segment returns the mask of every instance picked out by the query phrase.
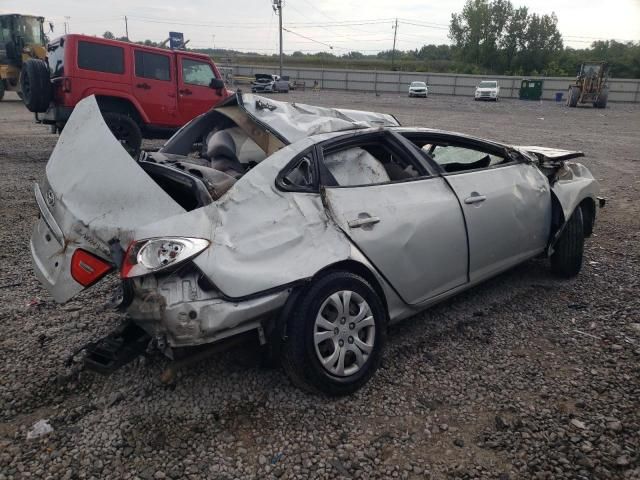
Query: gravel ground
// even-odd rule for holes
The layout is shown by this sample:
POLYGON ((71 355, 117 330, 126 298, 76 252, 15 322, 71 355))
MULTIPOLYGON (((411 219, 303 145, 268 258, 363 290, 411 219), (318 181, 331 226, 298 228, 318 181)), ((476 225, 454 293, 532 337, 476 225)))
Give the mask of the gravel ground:
POLYGON ((55 304, 35 280, 30 267, 28 240, 36 214, 31 184, 41 178, 56 137, 37 124, 11 93, 0 105, 0 323, 0 478, 221 478, 488 478, 511 479, 640 478, 640 160, 640 105, 611 104, 606 110, 568 109, 558 104, 510 101, 489 104, 458 97, 407 98, 403 96, 329 92, 293 92, 287 98, 310 103, 394 112, 401 122, 460 131, 509 142, 585 150, 585 163, 599 180, 609 203, 599 214, 594 237, 587 242, 584 270, 575 280, 561 281, 550 276, 546 262, 533 260, 405 322, 392 329, 382 369, 366 387, 353 396, 336 400, 310 396, 292 387, 281 371, 260 368, 254 351, 246 347, 222 354, 182 371, 173 387, 162 386, 158 377, 167 363, 161 358, 139 359, 107 378, 81 369, 79 363, 65 368, 64 359, 78 346, 107 333, 121 318, 104 307, 110 285, 97 286, 63 307, 55 304), (40 419, 49 419, 54 432, 28 441, 27 432, 40 419))

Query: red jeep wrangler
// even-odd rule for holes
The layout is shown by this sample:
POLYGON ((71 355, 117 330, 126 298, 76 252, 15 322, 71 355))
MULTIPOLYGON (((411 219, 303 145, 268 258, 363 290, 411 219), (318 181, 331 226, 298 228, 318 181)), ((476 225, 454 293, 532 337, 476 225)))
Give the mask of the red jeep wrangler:
POLYGON ((62 129, 76 104, 85 97, 95 95, 107 125, 128 151, 135 157, 139 151, 142 138, 168 138, 181 126, 196 116, 208 110, 232 93, 226 89, 217 67, 208 56, 180 50, 169 50, 82 35, 68 34, 55 40, 48 45, 47 62, 34 59, 26 62, 21 78, 24 103, 30 111, 35 112, 37 121, 51 125, 54 133, 62 129), (38 119, 38 113, 45 114, 38 119))

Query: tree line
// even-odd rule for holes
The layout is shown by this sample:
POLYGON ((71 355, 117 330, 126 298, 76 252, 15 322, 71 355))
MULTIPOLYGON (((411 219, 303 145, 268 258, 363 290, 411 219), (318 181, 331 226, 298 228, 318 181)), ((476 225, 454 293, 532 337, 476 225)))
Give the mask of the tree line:
MULTIPOLYGON (((462 10, 452 14, 449 29, 451 44, 427 45, 411 50, 386 50, 370 56, 356 50, 339 55, 332 52, 305 53, 297 51, 285 56, 285 63, 290 66, 296 66, 415 71, 440 73, 495 74, 533 76, 575 76, 584 61, 608 61, 611 67, 611 76, 618 78, 640 78, 640 42, 620 42, 615 40, 595 41, 587 48, 577 49, 565 46, 561 34, 558 30, 556 14, 531 14, 526 6, 515 8, 509 0, 467 0, 462 10)), ((236 50, 212 49, 193 49, 199 52, 207 54, 222 63, 247 63, 271 65, 278 62, 278 54, 266 55, 255 52, 241 52, 236 50)), ((138 43, 150 46, 161 46, 150 39, 138 43)), ((105 32, 104 37, 114 39, 112 32, 105 32)), ((125 36, 117 40, 129 41, 125 36)))

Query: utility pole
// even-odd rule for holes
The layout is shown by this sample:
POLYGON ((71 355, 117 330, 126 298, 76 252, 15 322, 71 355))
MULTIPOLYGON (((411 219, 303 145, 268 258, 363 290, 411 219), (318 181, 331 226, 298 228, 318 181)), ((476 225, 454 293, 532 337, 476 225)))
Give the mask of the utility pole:
POLYGON ((278 15, 279 19, 279 74, 282 78, 283 64, 283 45, 282 12, 282 0, 273 0, 273 8, 274 12, 278 15))
POLYGON ((392 58, 392 71, 394 70, 395 56, 396 44, 396 40, 398 25, 398 21, 396 17, 395 24, 392 28, 394 29, 394 37, 393 41, 392 58))
POLYGON ((124 16, 125 26, 125 35, 127 39, 128 40, 129 40, 128 25, 128 23, 127 16, 124 16))
POLYGON ((64 17, 65 19, 64 26, 65 34, 66 34, 70 32, 70 26, 69 24, 70 16, 66 16, 64 17))

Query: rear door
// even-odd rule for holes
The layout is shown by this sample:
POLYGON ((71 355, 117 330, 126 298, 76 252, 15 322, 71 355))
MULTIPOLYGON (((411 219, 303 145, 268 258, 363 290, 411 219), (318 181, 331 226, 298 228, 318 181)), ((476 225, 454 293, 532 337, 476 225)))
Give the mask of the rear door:
POLYGON ((179 53, 176 57, 178 64, 178 107, 182 123, 186 123, 195 117, 209 110, 223 98, 224 89, 215 89, 210 86, 212 80, 220 77, 211 64, 198 58, 190 57, 179 53))
POLYGON ((418 304, 465 283, 467 279, 467 240, 463 216, 457 198, 443 178, 433 174, 389 134, 361 135, 351 142, 337 147, 328 146, 323 149, 323 163, 326 174, 323 180, 325 200, 334 219, 340 227, 385 277, 407 303, 418 304))
POLYGON ((181 120, 177 113, 177 80, 175 76, 175 71, 174 59, 172 55, 148 51, 134 47, 133 52, 133 94, 149 117, 152 124, 162 126, 179 126, 181 120))

